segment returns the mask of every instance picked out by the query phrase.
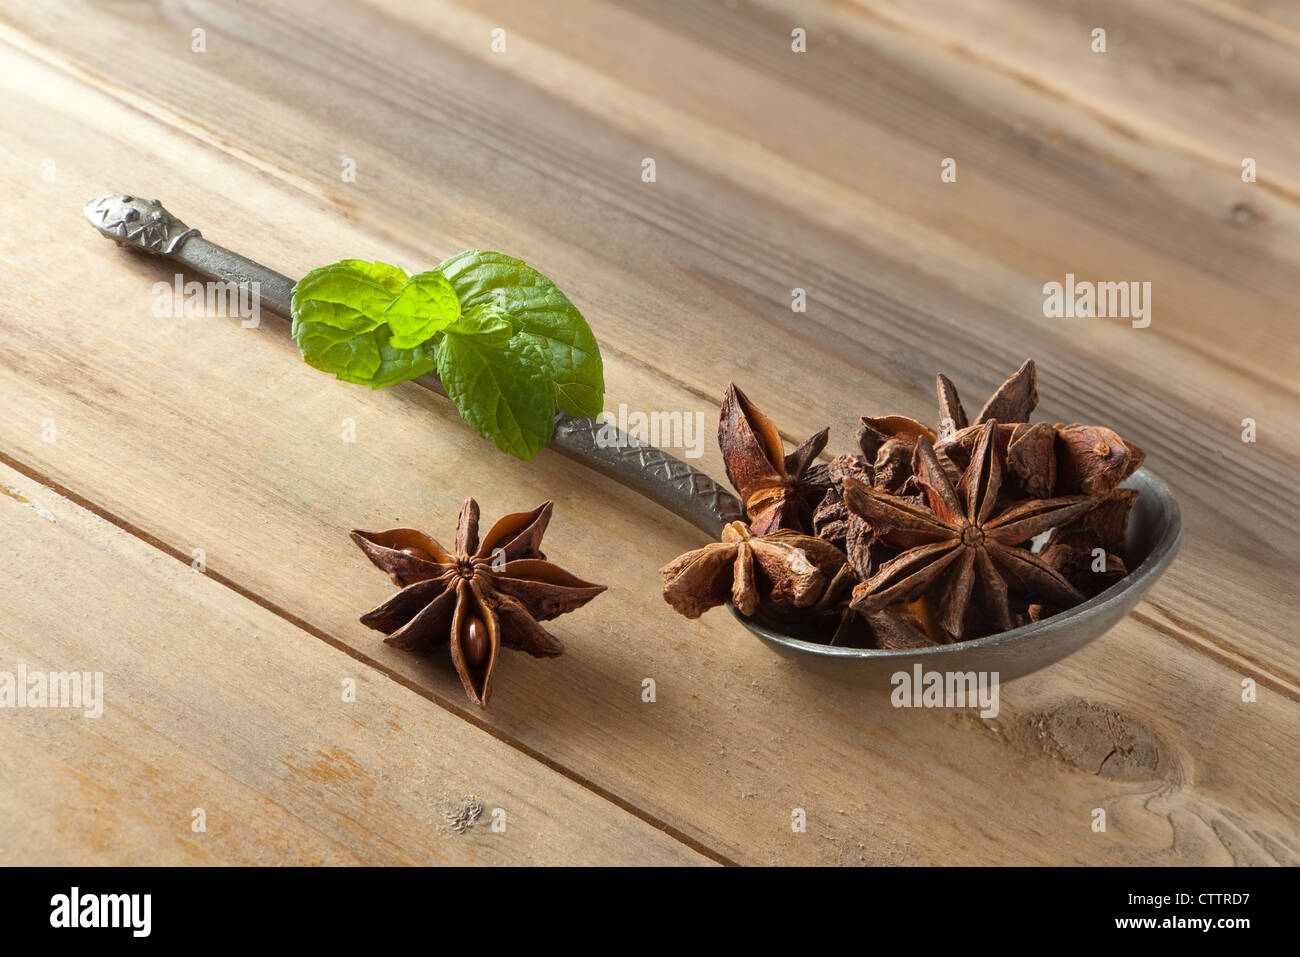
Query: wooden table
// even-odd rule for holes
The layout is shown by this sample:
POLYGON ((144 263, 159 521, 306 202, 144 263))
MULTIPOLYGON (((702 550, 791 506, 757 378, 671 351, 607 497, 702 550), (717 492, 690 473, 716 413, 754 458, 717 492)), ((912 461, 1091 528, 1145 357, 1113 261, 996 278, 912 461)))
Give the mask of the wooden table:
MULTIPOLYGON (((618 2, 265 2, 97 3, 10 0, 0 11, 0 167, 11 223, 0 238, 1 667, 104 672, 103 717, 50 709, 0 711, 0 863, 1299 863, 1300 671, 1296 274, 1300 248, 1300 13, 1272 0, 1050 4, 1021 0, 618 2), (975 405, 1029 354, 1040 364, 1041 419, 1104 423, 1139 441, 1184 508, 1183 553, 1135 613, 1079 655, 1003 689, 1000 715, 903 709, 780 659, 722 611, 686 622, 660 600, 657 568, 702 540, 687 524, 549 451, 524 465, 477 438, 446 401, 411 383, 378 392, 343 384, 302 364, 284 321, 152 316, 153 285, 175 270, 104 242, 82 219, 84 201, 117 190, 154 195, 207 236, 292 276, 345 257, 380 259, 417 271, 469 246, 510 251, 550 274, 586 314, 604 347, 609 409, 704 411, 710 422, 731 377, 795 439, 830 423, 832 453, 848 449, 859 415, 892 411, 933 418, 933 374, 946 370, 975 405), (356 620, 392 589, 348 539, 347 530, 411 524, 446 537, 467 494, 491 516, 556 500, 547 552, 610 591, 554 627, 569 651, 557 660, 506 657, 489 711, 470 708, 447 659, 397 653, 356 620), (1045 318, 1042 286, 1070 274, 1085 280, 1152 282, 1152 321, 1045 318)), ((723 476, 711 438, 700 466, 723 476)))

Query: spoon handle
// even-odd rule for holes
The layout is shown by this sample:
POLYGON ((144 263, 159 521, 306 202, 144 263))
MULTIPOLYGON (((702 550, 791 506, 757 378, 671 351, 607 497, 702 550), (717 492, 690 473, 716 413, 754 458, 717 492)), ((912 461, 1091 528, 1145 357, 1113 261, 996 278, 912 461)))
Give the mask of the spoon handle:
MULTIPOLYGON (((716 537, 725 524, 745 518, 740 500, 712 478, 684 462, 602 421, 557 412, 554 431, 549 447, 595 471, 616 480, 716 537)), ((159 201, 124 195, 112 195, 88 202, 84 209, 87 219, 104 235, 122 245, 165 257, 219 281, 255 284, 261 304, 286 317, 290 316, 294 280, 206 239, 163 208, 159 201)), ((413 380, 445 397, 446 393, 437 376, 431 373, 413 380)))

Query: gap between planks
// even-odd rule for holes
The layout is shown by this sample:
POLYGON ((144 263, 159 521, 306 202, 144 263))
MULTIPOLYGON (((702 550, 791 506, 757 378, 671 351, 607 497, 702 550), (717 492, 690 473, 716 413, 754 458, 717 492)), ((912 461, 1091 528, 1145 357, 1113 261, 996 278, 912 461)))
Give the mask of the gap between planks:
MULTIPOLYGON (((0 40, 87 85, 140 114, 267 175, 331 208, 337 204, 310 180, 220 139, 204 126, 81 67, 7 23, 0 21, 0 40)), ((393 672, 233 580, 209 571, 218 581, 267 610, 364 663, 537 760, 720 863, 735 863, 662 821, 628 803, 579 774, 475 717, 472 712, 435 697, 431 692, 393 672)), ((941 38, 883 12, 854 7, 851 13, 958 55, 978 65, 1010 77, 1040 93, 1055 96, 1123 136, 1140 141, 1142 136, 1087 104, 966 47, 950 45, 941 38)), ((1140 612, 1131 613, 1136 620, 1221 663, 1253 672, 1259 682, 1300 703, 1300 686, 1248 659, 1207 642, 1182 620, 1159 608, 1167 623, 1140 612)), ((188 558, 147 531, 128 522, 0 450, 0 461, 49 487, 139 539, 184 562, 188 558)), ((683 392, 712 404, 719 399, 629 353, 606 345, 610 354, 657 376, 683 392)), ((1215 168, 1222 166, 1207 153, 1180 151, 1189 158, 1215 168)), ((383 231, 381 223, 367 222, 367 227, 402 246, 407 245, 383 231)), ((1300 194, 1279 188, 1273 190, 1289 202, 1300 203, 1300 194)), ((1175 150, 1171 141, 1150 138, 1146 141, 1160 148, 1175 150)), ((800 444, 800 436, 781 430, 782 438, 792 445, 800 444)), ((818 460, 829 461, 831 453, 823 452, 818 460)))
MULTIPOLYGON (((323 642, 456 717, 463 720, 525 756, 649 825, 677 842, 716 863, 726 866, 739 866, 737 862, 582 775, 479 718, 473 711, 456 705, 345 643, 219 572, 207 566, 205 576, 298 629, 323 642)), ((10 468, 154 549, 186 565, 190 564, 189 556, 153 535, 23 462, 0 450, 0 464, 10 468)))
MULTIPOLYGON (((288 185, 334 209, 339 204, 311 180, 223 140, 207 127, 188 119, 155 100, 132 91, 75 63, 56 49, 33 38, 11 24, 0 20, 0 40, 119 102, 133 110, 288 185)), ((947 51, 973 65, 1011 79, 1038 94, 1059 99, 1126 139, 1174 153, 1211 169, 1223 169, 1223 165, 1206 150, 1176 147, 1174 139, 1144 136, 1083 101, 1074 99, 1058 88, 1037 81, 1024 72, 968 48, 952 44, 914 24, 882 11, 848 7, 848 14, 903 36, 918 38, 935 50, 947 51)), ((712 403, 717 400, 633 356, 610 349, 611 353, 635 366, 664 377, 665 381, 712 403)), ((382 218, 366 220, 368 231, 408 248, 406 240, 387 229, 382 218)), ((1300 209, 1300 193, 1262 181, 1257 185, 1300 209)), ((1202 358, 1223 362, 1226 358, 1194 344, 1183 345, 1202 358)), ((1274 390, 1300 396, 1300 388, 1288 381, 1279 380, 1269 383, 1274 390)), ((1230 365, 1236 372, 1251 373, 1247 367, 1230 365)), ((799 442, 798 437, 783 433, 787 439, 799 442)), ((830 5, 844 10, 841 4, 830 5)))
POLYGON ((1282 676, 1266 670, 1259 662, 1216 645, 1186 619, 1176 615, 1148 597, 1141 603, 1151 606, 1168 620, 1164 621, 1137 610, 1130 612, 1130 617, 1175 640, 1194 650, 1198 650, 1228 667, 1253 677, 1256 681, 1287 697, 1300 703, 1300 687, 1282 676))
MULTIPOLYGON (((442 705, 442 702, 437 702, 437 700, 434 701, 440 704, 438 705, 442 705)), ((227 151, 227 155, 229 155, 229 151, 227 151)), ((235 159, 239 159, 238 155, 235 159)), ((147 116, 149 116, 150 115, 146 112, 147 116)))

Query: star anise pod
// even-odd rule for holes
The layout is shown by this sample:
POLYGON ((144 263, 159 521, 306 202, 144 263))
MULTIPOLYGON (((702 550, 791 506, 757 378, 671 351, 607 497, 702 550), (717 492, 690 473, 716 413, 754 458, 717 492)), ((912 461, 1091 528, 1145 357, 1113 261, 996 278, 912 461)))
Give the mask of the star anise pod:
POLYGON ((926 437, 936 448, 938 461, 954 484, 958 481, 979 426, 990 420, 1003 422, 1002 429, 1009 435, 1014 423, 1026 422, 1038 402, 1035 362, 1027 358, 1020 368, 1007 379, 986 402, 972 425, 969 421, 953 381, 941 373, 936 376, 936 388, 939 410, 938 432, 908 416, 894 415, 861 418, 858 442, 868 460, 875 462, 876 487, 907 497, 917 492, 910 482, 915 446, 919 437, 926 437), (946 453, 955 444, 963 456, 955 463, 946 453))
POLYGON ((986 402, 973 423, 969 423, 955 386, 944 374, 937 374, 936 387, 940 410, 939 435, 943 437, 972 426, 981 426, 992 419, 1005 424, 1026 423, 1038 402, 1036 368, 1033 358, 1024 361, 1019 369, 1004 381, 986 402))
POLYGON ((1140 467, 1146 454, 1140 447, 1105 427, 1027 422, 1038 402, 1036 368, 1032 359, 1027 359, 1017 372, 1007 379, 987 402, 974 422, 969 425, 955 386, 941 373, 937 378, 941 423, 935 449, 938 461, 952 480, 967 466, 983 425, 992 419, 999 422, 997 444, 1007 463, 1006 492, 1022 498, 1043 498, 1062 495, 1083 494, 1100 500, 1140 467))
POLYGON ((719 429, 719 441, 728 477, 743 499, 753 534, 764 535, 778 529, 791 529, 805 533, 810 530, 812 512, 830 485, 824 466, 814 466, 813 462, 827 442, 829 429, 824 429, 809 438, 787 456, 783 451, 783 442, 775 425, 732 383, 728 387, 721 410, 719 429))
POLYGON ((1008 592, 1012 586, 1028 593, 1035 602, 1067 607, 1084 599, 1069 581, 1028 549, 1016 547, 1045 531, 1067 524, 1096 504, 1088 495, 1021 502, 998 511, 1003 468, 995 441, 998 427, 995 419, 983 424, 971 461, 955 488, 938 461, 931 443, 924 435, 917 439, 917 478, 930 507, 918 506, 848 477, 844 483, 845 504, 872 526, 879 541, 905 551, 881 566, 872 578, 854 588, 852 605, 866 613, 925 597, 938 608, 938 622, 946 634, 958 640, 967 636, 973 592, 978 581, 980 604, 997 631, 1013 627, 1008 592))
POLYGON ((681 555, 660 570, 665 600, 682 615, 691 619, 730 600, 743 615, 753 616, 763 601, 805 609, 836 596, 832 594, 849 581, 844 554, 824 540, 783 528, 765 535, 756 535, 741 522, 732 522, 723 529, 721 540, 681 555))
POLYGON ((606 588, 582 580, 546 560, 539 547, 554 506, 549 501, 530 512, 507 515, 495 523, 480 544, 478 531, 479 507, 471 497, 464 502, 457 523, 454 550, 450 551, 424 533, 406 527, 379 532, 352 531, 351 536, 375 565, 384 571, 403 589, 360 619, 363 624, 387 634, 386 643, 405 650, 420 650, 449 643, 452 662, 471 701, 485 708, 491 695, 493 673, 501 646, 523 650, 536 657, 554 657, 564 652, 561 643, 538 623, 579 608, 606 588))

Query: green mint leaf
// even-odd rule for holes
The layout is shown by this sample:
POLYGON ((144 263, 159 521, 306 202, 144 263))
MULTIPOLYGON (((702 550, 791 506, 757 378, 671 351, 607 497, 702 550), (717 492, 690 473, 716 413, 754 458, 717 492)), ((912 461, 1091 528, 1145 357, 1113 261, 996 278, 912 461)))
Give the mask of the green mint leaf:
POLYGON ((403 347, 392 342, 393 336, 383 317, 384 311, 401 295, 408 278, 403 270, 384 263, 347 260, 313 270, 295 285, 292 304, 293 322, 292 331, 306 362, 319 370, 335 374, 340 379, 378 388, 413 378, 434 370, 437 360, 431 347, 403 347))
POLYGON ((384 263, 347 260, 312 271, 295 286, 293 298, 293 333, 308 364, 348 381, 381 388, 436 370, 465 421, 503 450, 526 460, 532 459, 551 437, 556 406, 574 415, 598 415, 603 406, 603 369, 596 339, 578 311, 550 280, 519 260, 496 252, 469 251, 447 261, 439 269, 408 277, 401 269, 384 263))
POLYGON ((371 263, 359 260, 346 260, 312 270, 295 285, 292 301, 292 335, 298 339, 300 324, 319 323, 354 333, 368 332, 382 322, 381 313, 399 293, 407 278, 402 269, 380 262, 371 263))
POLYGON ((446 328, 446 333, 453 335, 471 335, 484 340, 490 340, 504 346, 518 331, 508 315, 490 305, 478 305, 470 308, 462 315, 459 322, 446 328))
POLYGON ((337 378, 378 389, 412 379, 436 369, 436 354, 431 344, 424 343, 413 348, 401 349, 392 346, 389 329, 383 325, 364 333, 352 335, 319 323, 303 325, 299 344, 306 362, 319 370, 335 374, 337 378))
MULTIPOLYGON (((465 420, 481 435, 492 440, 504 451, 526 461, 533 459, 550 438, 554 423, 555 387, 544 355, 530 339, 519 335, 503 337, 499 324, 501 318, 479 313, 477 318, 494 324, 481 333, 467 325, 463 331, 449 326, 437 347, 437 370, 444 386, 465 420)), ((476 321, 467 314, 462 320, 476 321)))
POLYGON ((381 360, 373 329, 357 333, 349 332, 323 322, 296 322, 295 333, 304 361, 318 370, 335 374, 339 378, 351 382, 368 383, 379 367, 381 360))
POLYGON ((411 348, 400 348, 393 346, 387 327, 381 326, 374 331, 380 359, 379 366, 371 378, 362 384, 369 384, 375 389, 386 387, 435 371, 436 367, 436 352, 431 343, 423 343, 411 348))
POLYGON ((413 348, 425 342, 461 316, 461 306, 455 291, 443 275, 435 270, 411 277, 383 311, 382 318, 392 332, 391 345, 396 348, 413 348))
POLYGON ((516 330, 516 338, 531 343, 543 357, 554 386, 556 404, 569 414, 595 417, 602 411, 604 390, 602 361, 594 335, 580 313, 550 280, 520 260, 497 252, 470 250, 446 260, 438 268, 457 292, 463 313, 477 306, 491 306, 508 316, 516 330))

